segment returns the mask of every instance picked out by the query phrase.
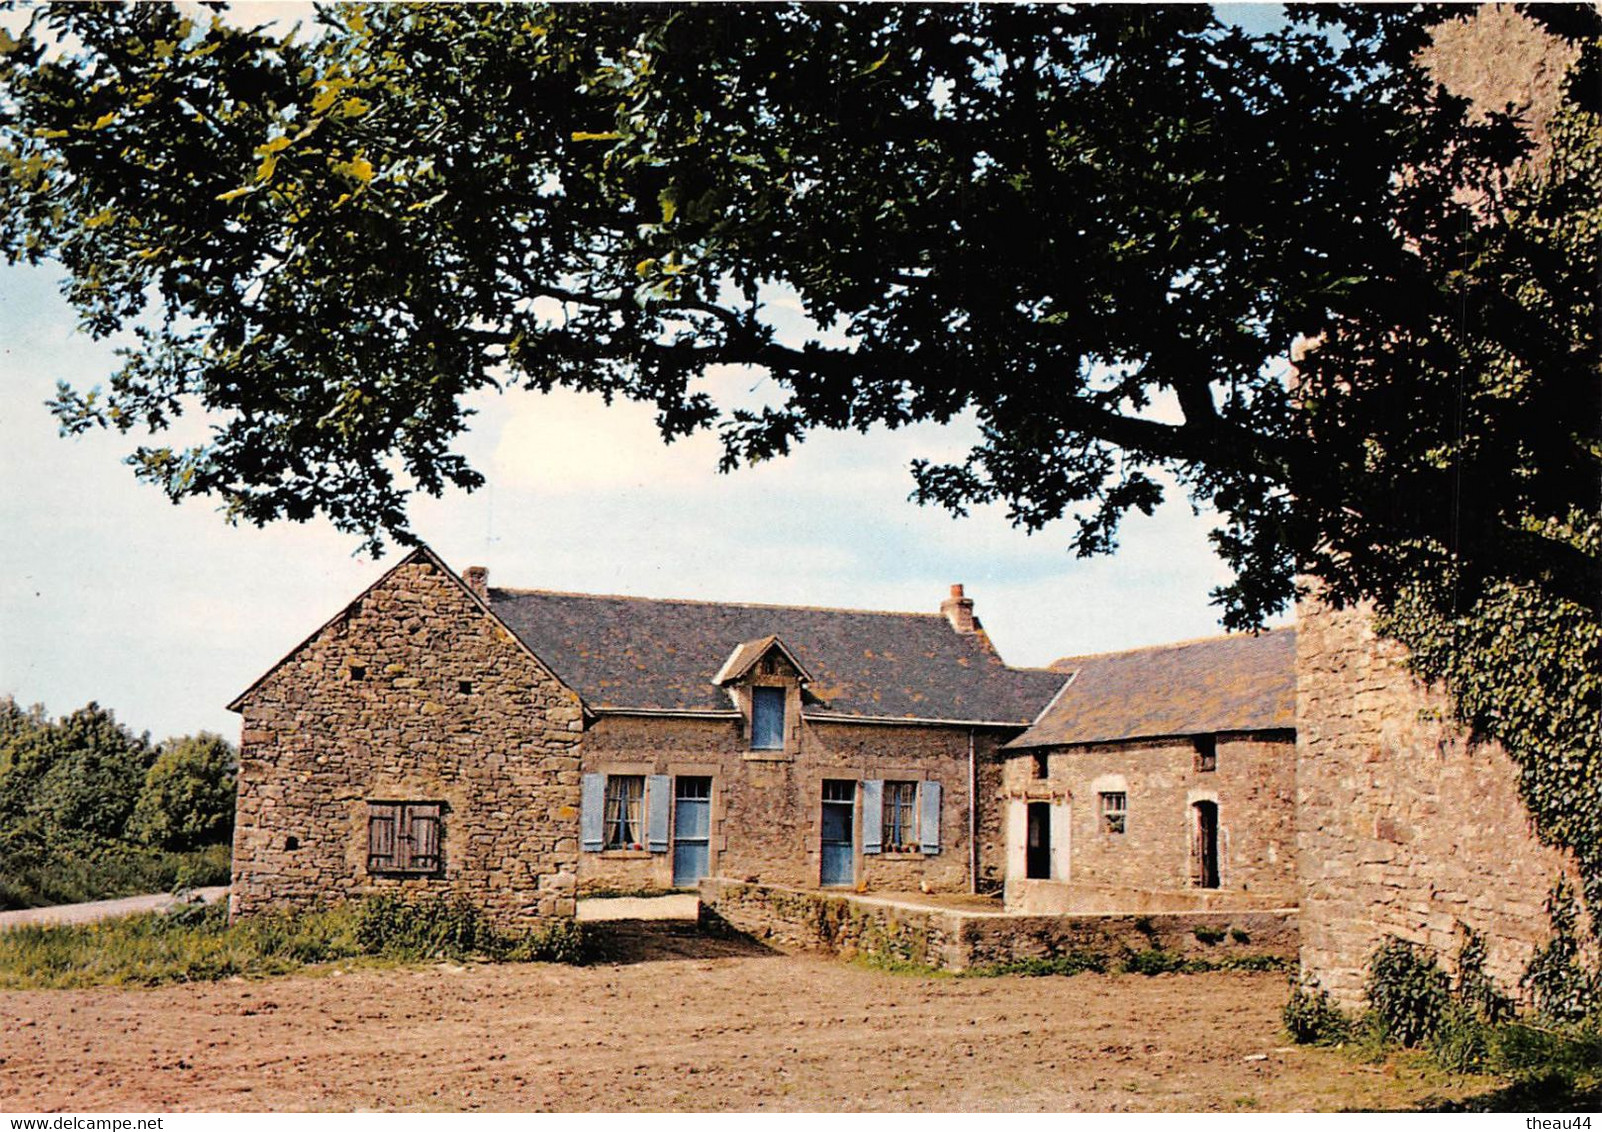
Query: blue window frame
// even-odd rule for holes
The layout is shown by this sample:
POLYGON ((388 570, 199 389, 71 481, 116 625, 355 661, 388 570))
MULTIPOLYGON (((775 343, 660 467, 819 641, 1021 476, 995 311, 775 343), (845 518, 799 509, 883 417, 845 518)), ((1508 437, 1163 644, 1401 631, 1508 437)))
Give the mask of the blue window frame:
POLYGON ((752 688, 751 749, 756 750, 780 750, 784 749, 785 717, 785 688, 757 686, 752 688))

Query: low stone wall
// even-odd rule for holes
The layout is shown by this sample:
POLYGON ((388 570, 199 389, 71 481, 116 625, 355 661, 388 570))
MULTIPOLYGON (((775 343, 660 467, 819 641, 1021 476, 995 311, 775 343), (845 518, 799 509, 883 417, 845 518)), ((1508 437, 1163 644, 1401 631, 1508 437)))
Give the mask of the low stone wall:
POLYGON ((1098 954, 1113 962, 1125 955, 1160 948, 1188 959, 1222 960, 1264 956, 1293 960, 1299 941, 1295 909, 1096 915, 1022 915, 923 905, 853 894, 838 894, 709 878, 700 884, 703 913, 759 941, 782 950, 821 952, 846 956, 868 955, 950 970, 1053 958, 1077 951, 1098 954))
POLYGON ((1201 889, 1168 891, 1073 884, 1048 880, 1015 879, 1008 881, 1005 890, 1005 912, 1027 915, 1110 915, 1193 912, 1225 912, 1275 910, 1286 905, 1286 899, 1251 893, 1201 889))

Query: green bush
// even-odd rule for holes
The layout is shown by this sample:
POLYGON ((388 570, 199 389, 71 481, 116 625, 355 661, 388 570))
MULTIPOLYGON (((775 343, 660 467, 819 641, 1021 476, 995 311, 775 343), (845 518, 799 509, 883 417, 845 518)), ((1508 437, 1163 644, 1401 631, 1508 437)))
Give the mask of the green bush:
POLYGON ((1562 1022, 1578 1021, 1602 1008, 1602 971, 1588 970, 1581 956, 1579 911, 1575 896, 1561 877, 1547 899, 1547 909, 1552 931, 1551 939, 1535 953, 1525 971, 1521 984, 1532 991, 1538 1011, 1551 1020, 1562 1022))
POLYGON ((356 939, 365 954, 412 960, 439 958, 462 959, 494 952, 497 939, 477 908, 466 901, 441 898, 408 900, 391 894, 381 894, 362 901, 357 916, 356 939))
POLYGON ((576 920, 556 920, 546 928, 520 936, 506 946, 498 957, 512 962, 544 962, 581 965, 590 959, 591 947, 582 927, 576 920))
POLYGON ((412 961, 441 958, 460 960, 479 957, 512 961, 543 961, 576 964, 586 961, 588 953, 582 927, 573 921, 558 920, 539 930, 521 934, 497 932, 476 907, 464 900, 441 897, 410 899, 391 894, 381 894, 364 900, 357 911, 355 937, 364 954, 412 961))
POLYGON ((1193 936, 1203 944, 1212 945, 1222 942, 1227 936, 1226 930, 1219 928, 1211 928, 1204 926, 1197 926, 1193 928, 1193 936))
POLYGON ((1108 967, 1106 955, 1086 949, 1074 949, 1066 954, 974 967, 963 973, 975 977, 987 977, 1011 975, 1030 977, 1059 976, 1069 976, 1085 972, 1104 973, 1108 967))
POLYGON ((1314 978, 1292 978, 1291 990, 1282 1014, 1284 1025, 1293 1040, 1299 1044, 1333 1045, 1344 1041, 1350 1036, 1351 1022, 1314 978))
POLYGON ((1388 1039, 1410 1048, 1423 1044, 1431 1038, 1439 1027, 1450 998, 1450 982, 1432 956, 1422 955, 1410 944, 1395 937, 1388 937, 1370 960, 1367 984, 1367 997, 1388 1039))
POLYGON ((1158 947, 1154 947, 1140 951, 1127 951, 1120 967, 1126 973, 1153 975, 1180 971, 1186 967, 1186 961, 1181 954, 1158 947))
POLYGON ((1452 1073, 1477 1073, 1488 1068, 1495 1031, 1494 1025, 1488 1022, 1473 1008, 1461 1001, 1454 1000, 1448 1003, 1442 1012, 1435 1030, 1429 1039, 1429 1053, 1440 1067, 1452 1073))
POLYGON ((165 743, 147 773, 127 828, 132 838, 146 844, 174 851, 229 841, 233 825, 237 756, 233 746, 220 736, 206 732, 165 743))
POLYGON ((19 908, 74 903, 229 883, 230 875, 230 848, 226 845, 213 845, 183 852, 171 852, 83 835, 48 835, 34 822, 25 822, 0 833, 0 908, 19 908))

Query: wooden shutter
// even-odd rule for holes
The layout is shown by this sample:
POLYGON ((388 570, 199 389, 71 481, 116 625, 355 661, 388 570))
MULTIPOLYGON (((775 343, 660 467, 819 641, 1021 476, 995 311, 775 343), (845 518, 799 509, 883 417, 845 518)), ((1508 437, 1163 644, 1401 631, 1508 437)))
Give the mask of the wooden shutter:
POLYGON ((669 813, 671 801, 671 777, 664 775, 651 775, 646 778, 647 842, 650 852, 666 852, 669 844, 669 813))
POLYGON ((599 852, 604 846, 604 816, 606 777, 596 772, 582 775, 581 812, 581 849, 587 852, 599 852))
POLYGON ((440 844, 441 808, 440 803, 414 803, 403 807, 409 818, 410 848, 411 856, 407 868, 412 871, 437 872, 441 865, 440 844))
POLYGON ((863 783, 862 853, 869 855, 881 854, 883 837, 883 790, 884 784, 882 780, 868 780, 863 783))
POLYGON ((369 803, 368 850, 368 870, 373 871, 391 870, 397 867, 396 858, 397 832, 399 806, 393 803, 369 803))
POLYGON ((939 855, 941 848, 940 823, 941 809, 941 784, 931 780, 920 783, 919 800, 921 809, 919 825, 920 831, 921 850, 926 855, 939 855))

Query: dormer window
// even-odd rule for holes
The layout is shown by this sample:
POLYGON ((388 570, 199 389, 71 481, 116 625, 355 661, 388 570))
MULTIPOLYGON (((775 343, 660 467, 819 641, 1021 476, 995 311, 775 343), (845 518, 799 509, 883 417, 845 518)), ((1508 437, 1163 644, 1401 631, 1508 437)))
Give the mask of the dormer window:
POLYGON ((751 750, 780 750, 784 749, 786 691, 783 687, 757 686, 752 688, 751 735, 751 750))

